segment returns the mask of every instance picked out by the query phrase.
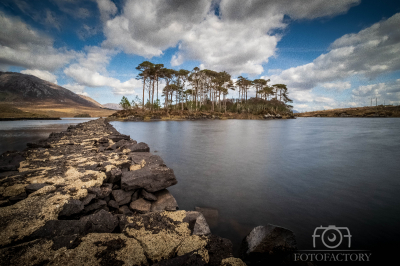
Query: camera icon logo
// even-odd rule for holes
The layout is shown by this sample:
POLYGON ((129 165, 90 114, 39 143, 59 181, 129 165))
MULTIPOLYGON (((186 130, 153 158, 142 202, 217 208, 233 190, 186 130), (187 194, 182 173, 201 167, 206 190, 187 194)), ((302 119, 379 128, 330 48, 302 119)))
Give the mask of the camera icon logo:
POLYGON ((316 238, 320 238, 322 243, 326 248, 333 249, 338 247, 342 244, 343 238, 347 238, 348 242, 348 248, 352 247, 351 246, 351 235, 349 229, 346 227, 337 227, 334 225, 330 225, 326 227, 321 226, 320 227, 316 227, 312 236, 313 238, 313 246, 315 249, 316 245, 316 238))

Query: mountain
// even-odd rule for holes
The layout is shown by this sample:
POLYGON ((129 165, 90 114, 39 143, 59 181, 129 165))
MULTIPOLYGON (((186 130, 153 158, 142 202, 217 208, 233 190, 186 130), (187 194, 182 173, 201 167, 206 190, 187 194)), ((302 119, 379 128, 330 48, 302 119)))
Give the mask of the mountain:
POLYGON ((95 104, 97 107, 104 108, 103 105, 102 105, 90 97, 85 95, 77 94, 84 99, 85 99, 95 104))
POLYGON ((82 114, 89 114, 93 117, 100 117, 111 115, 114 111, 105 109, 97 102, 89 97, 83 97, 63 87, 41 79, 35 76, 12 72, 0 72, 0 104, 4 104, 8 106, 17 108, 25 112, 31 112, 40 115, 44 115, 52 117, 73 117, 82 114))
POLYGON ((25 103, 44 103, 49 104, 49 103, 73 106, 79 105, 87 107, 98 107, 96 104, 83 98, 69 90, 57 85, 39 78, 35 76, 11 72, 0 72, 0 102, 13 103, 17 105, 22 105, 25 103))
POLYGON ((106 103, 108 104, 103 104, 103 107, 110 109, 116 110, 120 110, 124 109, 118 104, 112 103, 106 103))

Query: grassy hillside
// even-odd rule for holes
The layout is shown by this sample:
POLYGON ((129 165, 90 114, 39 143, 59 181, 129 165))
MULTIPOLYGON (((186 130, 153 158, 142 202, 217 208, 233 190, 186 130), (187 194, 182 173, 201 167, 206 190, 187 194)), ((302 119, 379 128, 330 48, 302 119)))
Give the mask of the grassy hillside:
POLYGON ((364 107, 346 108, 326 110, 300 113, 296 114, 296 116, 303 117, 400 117, 400 106, 387 106, 379 105, 381 106, 369 107, 364 107))

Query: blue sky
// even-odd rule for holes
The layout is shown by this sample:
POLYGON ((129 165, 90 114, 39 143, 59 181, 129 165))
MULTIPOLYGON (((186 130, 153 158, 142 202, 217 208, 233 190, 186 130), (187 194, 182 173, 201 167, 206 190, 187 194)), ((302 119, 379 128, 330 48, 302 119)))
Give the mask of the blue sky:
MULTIPOLYGON (((369 105, 371 98, 378 98, 378 103, 400 104, 400 1, 350 0, 333 1, 323 0, 248 0, 198 0, 174 1, 152 0, 145 1, 103 0, 51 0, 44 1, 0 0, 0 70, 31 74, 58 84, 75 92, 89 96, 101 103, 118 103, 124 94, 130 99, 141 94, 142 83, 135 79, 137 72, 134 68, 145 60, 163 64, 168 68, 192 70, 195 66, 231 73, 233 79, 242 74, 252 79, 263 77, 271 80, 269 84, 286 83, 295 109, 301 111, 369 105)), ((229 97, 236 97, 235 92, 231 92, 229 97)))

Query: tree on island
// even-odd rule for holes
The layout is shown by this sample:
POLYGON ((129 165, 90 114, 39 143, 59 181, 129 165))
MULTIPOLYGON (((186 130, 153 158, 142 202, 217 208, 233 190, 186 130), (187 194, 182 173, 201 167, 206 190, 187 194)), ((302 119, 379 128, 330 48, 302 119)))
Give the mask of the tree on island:
POLYGON ((240 75, 235 83, 231 79, 231 75, 225 71, 219 72, 208 69, 200 70, 197 66, 191 71, 183 69, 177 70, 165 68, 163 64, 154 64, 148 61, 144 61, 135 68, 139 71, 137 78, 143 81, 143 91, 142 108, 152 111, 161 109, 158 93, 158 88, 159 80, 162 79, 166 82, 162 92, 164 99, 163 109, 165 110, 196 111, 202 110, 214 112, 248 112, 259 113, 268 110, 275 112, 279 111, 284 112, 290 110, 290 106, 286 104, 293 101, 288 97, 288 87, 284 84, 275 84, 271 86, 268 85, 269 79, 259 79, 251 80, 240 75), (228 99, 229 90, 237 90, 240 97, 236 100, 228 99), (248 95, 249 91, 255 91, 255 97, 249 99, 248 95), (146 106, 144 103, 145 91, 148 91, 148 98, 146 106), (157 92, 155 101, 155 90, 157 92))

